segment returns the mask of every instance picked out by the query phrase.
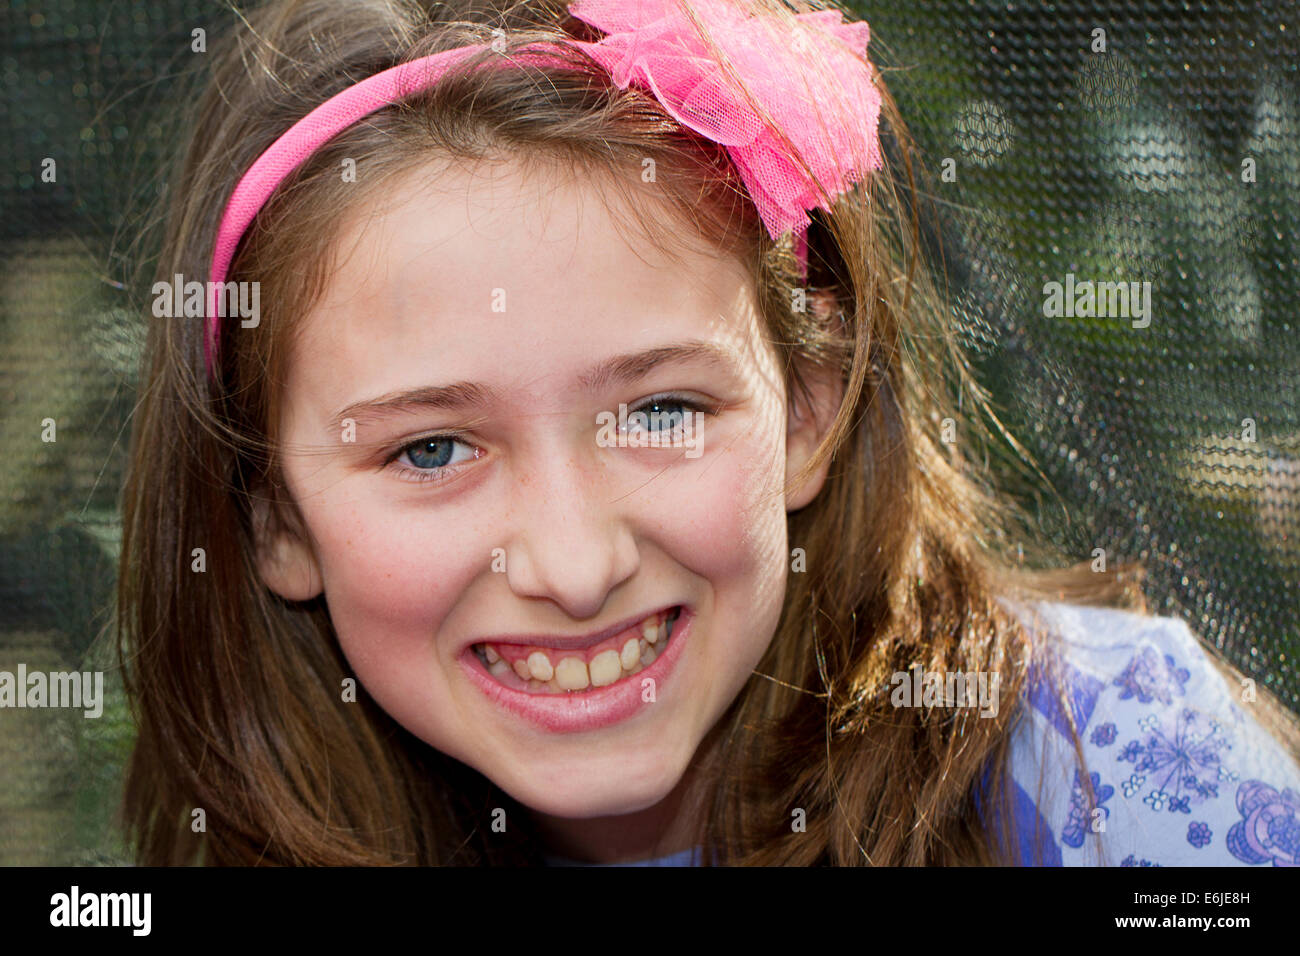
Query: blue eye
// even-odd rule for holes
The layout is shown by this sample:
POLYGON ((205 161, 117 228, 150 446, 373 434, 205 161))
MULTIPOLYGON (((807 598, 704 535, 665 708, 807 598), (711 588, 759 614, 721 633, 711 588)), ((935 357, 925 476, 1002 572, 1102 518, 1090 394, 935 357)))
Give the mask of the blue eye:
POLYGON ((479 457, 479 451, 454 436, 433 436, 422 438, 403 447, 389 460, 403 465, 403 459, 411 465, 400 470, 415 480, 435 480, 444 476, 444 472, 459 463, 479 457), (457 445, 466 450, 457 456, 457 445))
POLYGON ((442 468, 450 462, 454 449, 455 442, 447 439, 437 438, 409 446, 405 450, 412 465, 418 468, 442 468))
POLYGON ((691 420, 689 416, 695 412, 712 414, 715 410, 685 398, 671 395, 652 397, 633 409, 628 414, 628 432, 664 435, 690 427, 691 420))
POLYGON ((660 399, 648 402, 636 410, 647 412, 652 425, 656 423, 665 424, 674 429, 681 427, 685 414, 690 410, 694 410, 685 402, 668 399, 660 399), (665 409, 681 409, 678 411, 665 411, 665 409))

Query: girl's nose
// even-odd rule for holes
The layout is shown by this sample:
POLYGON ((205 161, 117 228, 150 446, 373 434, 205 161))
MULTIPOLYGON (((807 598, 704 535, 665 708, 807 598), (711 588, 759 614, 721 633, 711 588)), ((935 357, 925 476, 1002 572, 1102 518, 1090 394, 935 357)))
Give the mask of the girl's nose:
POLYGON ((628 512, 636 497, 611 485, 597 449, 594 454, 574 457, 555 455, 512 479, 509 535, 505 548, 506 576, 511 590, 519 596, 551 599, 575 620, 593 618, 606 603, 608 594, 637 571, 640 559, 628 512))

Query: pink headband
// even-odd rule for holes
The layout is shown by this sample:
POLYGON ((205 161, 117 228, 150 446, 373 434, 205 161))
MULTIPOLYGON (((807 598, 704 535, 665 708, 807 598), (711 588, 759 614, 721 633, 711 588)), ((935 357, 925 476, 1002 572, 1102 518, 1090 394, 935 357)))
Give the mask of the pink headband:
MULTIPOLYGON (((633 83, 649 91, 681 124, 726 147, 773 241, 791 229, 802 276, 806 277, 807 210, 823 208, 814 185, 785 154, 772 130, 763 125, 714 60, 674 0, 574 0, 567 11, 606 34, 598 43, 568 41, 604 67, 621 90, 633 83)), ((794 36, 778 37, 761 18, 746 16, 728 0, 695 0, 690 4, 751 91, 795 147, 829 195, 836 196, 881 164, 877 130, 881 99, 866 52, 870 30, 865 22, 843 23, 840 11, 829 10, 797 15, 794 36), (807 64, 838 80, 841 86, 810 83, 807 64), (865 171, 850 165, 854 157, 864 158, 865 171), (836 118, 827 125, 818 121, 822 114, 836 118)), ((452 65, 492 44, 475 44, 438 53, 382 71, 331 97, 293 125, 254 162, 234 189, 223 214, 212 257, 204 348, 205 364, 212 375, 217 348, 220 288, 242 235, 278 185, 321 145, 364 117, 404 97, 431 87, 452 65)), ((562 46, 538 42, 500 63, 567 67, 562 46)))

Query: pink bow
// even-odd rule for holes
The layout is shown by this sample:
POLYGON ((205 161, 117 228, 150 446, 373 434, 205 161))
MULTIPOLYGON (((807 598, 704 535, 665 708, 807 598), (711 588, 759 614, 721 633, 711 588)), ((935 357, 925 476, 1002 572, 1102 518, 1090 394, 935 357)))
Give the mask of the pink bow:
MULTIPOLYGON (((874 70, 865 57, 870 31, 867 22, 843 23, 840 11, 830 10, 797 15, 795 36, 775 34, 768 18, 750 17, 725 0, 697 0, 691 5, 752 92, 797 149, 827 193, 834 198, 881 164, 877 129, 882 96, 874 84, 874 70)), ((671 0, 574 0, 568 12, 607 34, 596 43, 583 46, 622 89, 633 83, 648 88, 677 121, 727 148, 773 240, 790 228, 800 238, 811 221, 806 211, 821 205, 813 182, 786 156, 774 132, 763 123, 709 53, 693 26, 671 0)))

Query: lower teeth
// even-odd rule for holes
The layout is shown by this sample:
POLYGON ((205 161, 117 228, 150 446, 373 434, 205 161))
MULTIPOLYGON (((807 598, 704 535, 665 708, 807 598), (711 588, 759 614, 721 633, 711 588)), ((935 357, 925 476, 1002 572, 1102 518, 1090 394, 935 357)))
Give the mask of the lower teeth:
MULTIPOLYGON (((592 689, 591 682, 585 687, 574 690, 567 690, 559 687, 554 678, 544 682, 535 678, 528 680, 522 689, 517 685, 524 682, 503 659, 489 665, 483 645, 475 645, 474 652, 490 674, 500 682, 512 687, 532 693, 579 693, 592 689)), ((666 636, 655 644, 647 646, 637 664, 631 671, 622 670, 619 676, 613 683, 619 682, 640 672, 650 666, 664 651, 672 637, 675 624, 680 614, 680 608, 672 611, 667 621, 666 636)), ((643 637, 641 643, 647 643, 643 637)))

